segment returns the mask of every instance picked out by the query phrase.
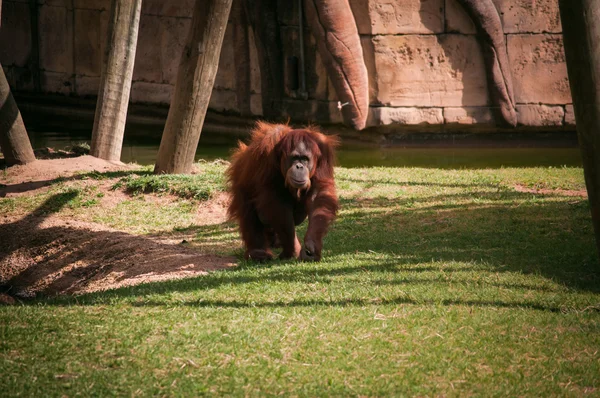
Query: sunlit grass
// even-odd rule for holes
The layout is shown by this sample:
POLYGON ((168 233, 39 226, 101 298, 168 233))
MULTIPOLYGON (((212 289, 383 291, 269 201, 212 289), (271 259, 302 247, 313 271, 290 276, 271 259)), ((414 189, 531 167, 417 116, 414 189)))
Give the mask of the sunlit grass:
MULTIPOLYGON (((533 168, 482 170, 444 170, 407 168, 339 169, 336 173, 342 211, 325 240, 324 259, 321 263, 278 262, 259 264, 239 260, 239 267, 196 278, 137 286, 83 296, 48 299, 0 309, 0 384, 9 395, 234 395, 373 396, 424 395, 531 396, 600 394, 600 273, 587 200, 570 192, 585 189, 581 168, 533 168)), ((223 255, 241 256, 240 242, 233 224, 195 225, 192 219, 199 201, 185 198, 160 202, 160 194, 136 194, 107 211, 101 202, 83 205, 102 190, 62 182, 53 189, 74 190, 57 215, 96 221, 132 232, 184 236, 189 246, 223 255)), ((11 214, 32 212, 49 194, 34 198, 0 199, 0 209, 11 214)), ((208 186, 222 186, 224 165, 215 165, 205 176, 208 186)), ((98 175, 92 179, 99 184, 104 180, 98 175)), ((183 178, 173 184, 187 184, 183 178)))
POLYGON ((143 175, 130 174, 123 178, 113 185, 112 189, 117 189, 124 188, 126 192, 135 195, 146 193, 171 194, 185 199, 206 200, 210 199, 216 191, 225 191, 225 180, 223 172, 223 165, 220 163, 201 163, 197 166, 200 170, 199 174, 187 175, 155 175, 151 174, 143 175))

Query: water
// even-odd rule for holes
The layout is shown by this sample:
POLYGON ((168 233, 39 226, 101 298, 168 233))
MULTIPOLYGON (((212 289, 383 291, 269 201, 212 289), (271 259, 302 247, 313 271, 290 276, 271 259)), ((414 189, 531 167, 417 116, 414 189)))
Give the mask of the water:
MULTIPOLYGON (((548 167, 581 167, 582 163, 579 149, 575 146, 546 148, 542 147, 487 147, 483 148, 451 147, 431 147, 427 148, 415 147, 383 147, 372 144, 359 144, 353 142, 342 145, 338 152, 339 165, 346 167, 367 167, 380 166, 437 168, 453 169, 468 168, 533 167, 537 166, 548 167)), ((160 142, 160 134, 144 134, 139 132, 134 134, 125 134, 121 161, 126 162, 134 162, 144 165, 154 164, 160 142)), ((29 133, 34 148, 50 147, 60 149, 82 142, 90 142, 91 134, 88 130, 66 132, 46 131, 37 131, 29 133)), ((203 134, 196 155, 196 159, 214 160, 219 159, 227 159, 236 143, 234 138, 217 135, 203 134)))

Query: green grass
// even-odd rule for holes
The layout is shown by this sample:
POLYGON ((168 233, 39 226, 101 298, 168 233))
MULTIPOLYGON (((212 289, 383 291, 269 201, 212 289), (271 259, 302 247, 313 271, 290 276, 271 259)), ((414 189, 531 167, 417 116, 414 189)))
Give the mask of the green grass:
POLYGON ((134 233, 153 233, 188 227, 194 223, 196 205, 213 197, 216 193, 225 191, 224 161, 196 163, 197 175, 153 175, 150 167, 141 167, 136 170, 100 173, 96 171, 79 174, 73 177, 56 179, 48 183, 48 189, 42 193, 32 196, 27 195, 0 199, 0 214, 23 216, 33 212, 41 215, 59 212, 61 216, 95 222, 134 233), (102 206, 102 199, 113 191, 125 192, 130 196, 129 200, 122 201, 114 206, 102 206), (169 195, 181 200, 172 200, 169 195))
POLYGON ((66 210, 71 211, 79 209, 85 209, 99 204, 99 199, 103 197, 104 193, 98 191, 98 186, 83 186, 79 184, 69 185, 59 181, 46 192, 33 196, 19 196, 0 199, 0 213, 18 215, 32 213, 41 216, 66 210))
POLYGON ((218 163, 201 163, 202 172, 194 175, 142 175, 130 174, 118 181, 113 187, 113 189, 125 188, 126 192, 135 195, 146 193, 171 194, 182 198, 200 200, 206 200, 212 197, 215 192, 225 190, 225 180, 222 168, 218 163))
POLYGON ((139 196, 130 200, 125 200, 109 210, 100 208, 88 212, 87 217, 93 221, 116 228, 135 233, 150 233, 165 230, 169 231, 178 226, 188 226, 192 224, 195 216, 195 202, 188 200, 182 200, 161 204, 147 199, 143 196, 139 196))
MULTIPOLYGON (((341 204, 340 216, 326 238, 323 263, 278 262, 257 264, 241 261, 238 267, 197 278, 150 284, 82 296, 42 299, 17 306, 0 307, 0 385, 5 395, 47 396, 78 395, 221 395, 384 396, 391 395, 564 396, 600 396, 600 273, 587 201, 580 197, 567 196, 562 190, 584 190, 581 168, 534 168, 482 170, 444 170, 409 168, 338 169, 337 178, 341 204), (515 186, 557 190, 540 194, 518 191, 515 186)), ((173 213, 154 210, 141 193, 98 221, 122 225, 129 216, 133 219, 126 227, 134 231, 143 223, 152 225, 151 234, 187 234, 191 246, 210 247, 214 253, 241 256, 239 239, 232 224, 197 226, 181 215, 195 212, 195 201, 177 200, 173 213)), ((63 187, 65 194, 53 210, 80 218, 100 205, 68 207, 74 193, 63 187)), ((204 176, 207 187, 222 187, 224 166, 216 164, 204 176)), ((25 206, 35 211, 35 204, 0 198, 0 209, 17 213, 25 206)), ((205 184, 166 176, 170 187, 205 184)), ((76 196, 91 197, 98 193, 79 190, 76 196)), ((41 204, 42 198, 28 200, 41 204)))

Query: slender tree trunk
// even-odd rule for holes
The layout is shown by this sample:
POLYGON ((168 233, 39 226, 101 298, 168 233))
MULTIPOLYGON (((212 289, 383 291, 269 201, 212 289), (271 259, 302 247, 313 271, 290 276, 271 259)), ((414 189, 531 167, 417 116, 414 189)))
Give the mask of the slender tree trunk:
POLYGON ((100 87, 98 97, 92 136, 91 155, 114 162, 120 160, 134 64, 142 0, 111 0, 111 13, 109 23, 107 52, 104 57, 100 87))
POLYGON ((31 32, 31 50, 29 55, 28 66, 31 71, 34 91, 38 93, 41 92, 40 62, 40 56, 39 51, 40 47, 39 26, 39 11, 40 5, 38 0, 29 0, 29 8, 31 32))
POLYGON ((578 135, 583 161, 585 178, 591 209, 598 249, 600 252, 600 0, 559 0, 567 65, 575 111, 578 135))
POLYGON ((23 164, 31 162, 36 160, 19 110, 10 90, 6 77, 1 65, 0 66, 0 149, 4 155, 5 160, 7 165, 23 164))
MULTIPOLYGON (((36 160, 20 113, 11 91, 1 64, 0 66, 0 150, 3 154, 7 165, 23 164, 31 162, 36 160)), ((2 0, 0 0, 0 22, 1 20, 2 0)))
POLYGON ((251 67, 250 62, 249 31, 248 33, 249 26, 245 8, 243 3, 247 0, 233 0, 232 8, 231 12, 234 31, 234 52, 236 72, 236 94, 239 111, 241 116, 251 116, 251 82, 250 71, 251 67))
MULTIPOLYGON (((250 25, 253 31, 257 52, 261 78, 261 92, 263 112, 264 117, 271 120, 275 120, 281 117, 282 111, 282 99, 284 91, 283 82, 283 54, 279 27, 277 19, 277 0, 245 0, 246 10, 246 14, 250 25)), ((293 0, 288 0, 289 7, 293 6, 293 0)))
POLYGON ((194 10, 191 27, 181 59, 179 66, 176 84, 160 146, 154 173, 188 173, 191 169, 216 76, 222 44, 232 3, 232 0, 196 0, 194 10))

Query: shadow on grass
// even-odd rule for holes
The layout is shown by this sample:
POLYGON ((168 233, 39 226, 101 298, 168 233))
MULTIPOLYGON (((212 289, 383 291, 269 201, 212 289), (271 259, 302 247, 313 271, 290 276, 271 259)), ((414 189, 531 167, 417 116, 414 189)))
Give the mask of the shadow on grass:
MULTIPOLYGON (((166 293, 214 289, 227 285, 284 283, 323 284, 334 283, 336 278, 356 275, 366 272, 372 274, 367 282, 376 286, 384 285, 443 284, 448 282, 418 276, 428 272, 442 272, 446 274, 471 273, 502 273, 507 272, 538 275, 577 291, 600 292, 600 273, 587 201, 548 200, 544 202, 528 201, 533 195, 516 192, 500 192, 496 198, 510 199, 509 204, 494 202, 494 196, 487 197, 488 201, 480 204, 421 207, 415 210, 399 211, 384 208, 376 211, 362 212, 358 207, 341 216, 325 240, 325 262, 318 264, 300 264, 290 267, 278 262, 263 264, 243 263, 236 268, 192 279, 149 284, 89 295, 76 299, 79 304, 98 304, 110 297, 135 297, 166 293)), ((369 305, 374 303, 366 299, 333 301, 325 299, 290 300, 246 302, 238 299, 228 301, 210 300, 182 302, 191 306, 239 308, 249 307, 369 305)), ((462 305, 488 307, 527 308, 548 311, 563 311, 560 305, 544 305, 534 301, 518 300, 513 302, 476 300, 423 301, 405 297, 384 301, 389 303, 462 305)), ((533 281, 531 285, 518 282, 486 280, 477 284, 476 278, 471 281, 476 290, 478 286, 544 292, 551 292, 557 289, 533 281)), ((199 239, 213 239, 218 241, 224 238, 224 225, 189 227, 182 231, 199 239)), ((140 305, 168 305, 160 301, 144 300, 140 305)), ((367 208, 377 202, 375 208, 383 204, 380 200, 366 201, 367 208)), ((58 305, 72 303, 71 299, 61 300, 52 303, 58 305)), ((473 194, 464 194, 463 200, 473 194)), ((549 200, 557 197, 544 196, 549 200)))
MULTIPOLYGON (((386 207, 386 199, 362 200, 358 204, 369 211, 353 210, 339 221, 333 229, 329 246, 333 255, 351 252, 373 252, 398 255, 416 264, 425 263, 430 261, 479 263, 489 265, 492 271, 538 274, 572 288, 587 291, 600 292, 600 268, 596 252, 589 208, 587 200, 557 200, 559 195, 534 195, 527 193, 500 191, 496 193, 484 192, 430 197, 419 201, 419 208, 400 212, 389 211, 386 207), (460 202, 476 196, 480 202, 466 206, 460 202), (546 200, 539 202, 541 196, 546 200), (449 203, 440 205, 435 202, 449 203)), ((412 200, 404 201, 400 200, 399 205, 409 205, 412 200)))
MULTIPOLYGON (((357 267, 347 267, 335 270, 278 270, 277 264, 257 266, 275 271, 257 276, 241 275, 239 268, 211 274, 198 278, 146 284, 104 292, 93 293, 75 298, 64 297, 46 301, 46 304, 58 306, 77 304, 82 305, 107 304, 107 299, 145 297, 141 301, 135 300, 128 303, 136 307, 158 307, 185 306, 201 308, 229 308, 234 309, 257 308, 314 307, 362 307, 374 305, 397 305, 401 304, 427 306, 462 306, 484 308, 509 308, 556 312, 585 311, 600 312, 600 307, 574 308, 558 304, 546 304, 535 299, 495 300, 461 299, 417 299, 408 294, 390 298, 353 298, 331 299, 326 298, 288 299, 273 300, 269 297, 263 300, 236 298, 230 300, 216 299, 197 299, 179 300, 175 303, 165 300, 150 297, 171 292, 180 292, 202 290, 216 288, 222 285, 237 285, 251 283, 299 282, 313 285, 317 281, 322 284, 326 282, 323 278, 360 272, 387 272, 400 271, 416 274, 432 271, 439 271, 438 267, 399 267, 397 263, 389 262, 373 266, 357 267)), ((442 281, 413 277, 392 281, 369 281, 374 285, 379 286, 383 283, 394 283, 400 287, 411 284, 430 285, 441 285, 442 281)), ((518 284, 507 284, 500 282, 487 282, 482 285, 501 287, 509 289, 522 289, 553 293, 556 289, 518 284)), ((454 267, 451 272, 477 271, 477 267, 454 267)))
POLYGON ((349 182, 362 184, 366 184, 365 187, 368 188, 381 185, 416 186, 452 188, 468 188, 499 187, 498 183, 490 180, 489 181, 485 180, 477 183, 445 183, 417 181, 400 180, 380 178, 381 179, 373 178, 363 179, 340 176, 336 176, 336 181, 339 185, 340 182, 349 182))
MULTIPOLYGON (((454 208, 465 208, 464 201, 471 201, 475 199, 479 201, 488 202, 494 206, 498 206, 505 202, 521 201, 536 198, 535 194, 518 192, 504 188, 494 192, 486 191, 472 191, 467 194, 463 193, 442 194, 430 196, 423 198, 408 197, 400 199, 396 198, 392 200, 385 197, 365 198, 361 198, 360 195, 348 197, 341 197, 339 201, 341 209, 350 211, 368 208, 380 208, 384 211, 389 206, 410 208, 414 205, 418 204, 420 208, 426 207, 427 210, 448 210, 454 208), (441 201, 444 204, 426 206, 431 203, 440 203, 441 201)), ((546 199, 557 198, 563 197, 558 194, 546 194, 542 197, 546 199)), ((581 201, 586 201, 582 197, 581 201)))
MULTIPOLYGON (((461 306, 485 308, 515 308, 554 312, 565 312, 571 309, 552 305, 545 305, 533 302, 523 301, 506 302, 502 301, 468 300, 416 300, 404 297, 399 297, 391 299, 383 299, 375 301, 368 299, 317 300, 303 300, 254 302, 247 302, 236 300, 229 301, 217 300, 209 300, 191 301, 179 303, 190 307, 219 308, 232 308, 236 309, 251 308, 272 308, 295 307, 342 307, 380 305, 397 305, 404 304, 413 305, 434 306, 438 305, 449 306, 461 306)), ((168 305, 161 301, 151 301, 137 302, 132 303, 133 306, 142 307, 158 307, 168 305)), ((600 308, 594 307, 585 310, 595 311, 600 311, 600 308)))
MULTIPOLYGON (((312 284, 317 280, 326 284, 333 278, 361 273, 406 273, 390 281, 373 279, 372 283, 405 285, 446 282, 419 278, 418 274, 429 271, 441 271, 450 273, 482 271, 496 273, 508 272, 538 275, 579 291, 600 292, 600 273, 587 201, 555 195, 540 195, 503 190, 496 192, 475 192, 419 198, 419 208, 408 209, 409 202, 379 198, 344 202, 344 211, 325 240, 325 262, 320 264, 300 264, 296 267, 282 266, 277 262, 266 264, 243 263, 236 268, 191 279, 146 284, 80 297, 76 302, 91 304, 102 302, 106 297, 130 297, 218 288, 223 285, 287 282, 312 284), (467 205, 459 203, 470 200, 467 205)), ((167 235, 183 234, 200 243, 210 241, 231 253, 231 223, 179 229, 167 235)), ((245 306, 364 305, 363 300, 333 302, 326 300, 295 300, 247 304, 241 300, 226 301, 206 300, 189 305, 225 307, 245 306)), ((127 241, 127 234, 105 231, 101 233, 90 232, 78 253, 90 252, 100 260, 110 245, 101 241, 127 241)), ((561 309, 523 301, 512 303, 499 302, 447 300, 448 304, 507 307, 521 307, 557 311, 561 309)), ((483 283, 504 288, 545 291, 544 287, 499 281, 483 283)), ((162 246, 157 246, 153 252, 143 253, 148 257, 156 256, 156 270, 160 271, 162 246)), ((400 298, 398 303, 430 304, 417 300, 400 298)), ((61 306, 73 303, 71 299, 50 302, 61 306)), ((55 236, 70 228, 58 227, 50 233, 55 236)), ((31 249, 44 247, 31 243, 24 243, 31 249)), ((145 238, 129 236, 137 241, 145 238)), ((302 237, 305 226, 298 233, 302 237)))

